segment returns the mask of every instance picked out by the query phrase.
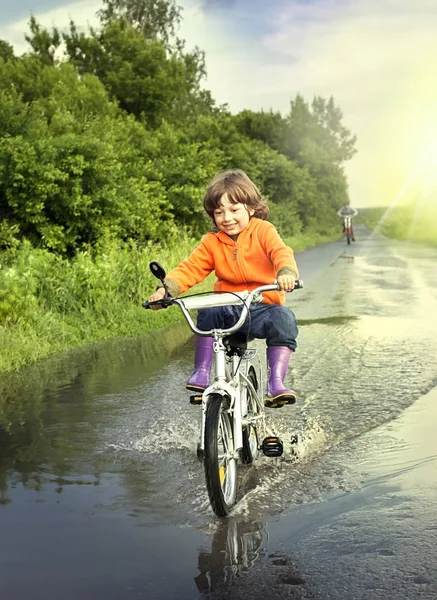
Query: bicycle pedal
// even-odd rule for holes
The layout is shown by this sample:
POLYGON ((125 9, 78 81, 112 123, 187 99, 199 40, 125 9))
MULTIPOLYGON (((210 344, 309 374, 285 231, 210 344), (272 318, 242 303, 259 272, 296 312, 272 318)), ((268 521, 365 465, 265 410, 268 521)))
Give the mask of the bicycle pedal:
POLYGON ((268 457, 278 457, 282 456, 283 452, 283 444, 280 438, 275 436, 269 436, 264 439, 262 443, 261 448, 262 452, 268 457))
POLYGON ((196 394, 190 396, 190 404, 195 405, 201 405, 202 403, 202 395, 196 394))

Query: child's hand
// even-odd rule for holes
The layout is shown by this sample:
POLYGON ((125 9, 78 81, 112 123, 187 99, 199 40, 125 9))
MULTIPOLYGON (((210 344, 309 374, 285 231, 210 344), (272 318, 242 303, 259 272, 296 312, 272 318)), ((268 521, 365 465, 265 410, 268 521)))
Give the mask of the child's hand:
POLYGON ((281 289, 282 290, 288 292, 293 291, 294 289, 295 282, 296 280, 294 276, 290 274, 286 274, 278 276, 277 281, 281 289))
MULTIPOLYGON (((148 302, 153 302, 161 299, 164 298, 165 294, 165 289, 163 288, 158 288, 158 290, 148 298, 148 302)), ((159 305, 154 305, 156 306, 150 306, 151 311, 152 310, 158 310, 163 308, 163 307, 159 305)))

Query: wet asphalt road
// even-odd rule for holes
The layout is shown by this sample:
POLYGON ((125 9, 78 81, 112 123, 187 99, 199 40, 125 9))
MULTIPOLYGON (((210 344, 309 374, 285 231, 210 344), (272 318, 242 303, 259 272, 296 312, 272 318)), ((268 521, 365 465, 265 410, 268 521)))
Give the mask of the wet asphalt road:
POLYGON ((287 446, 283 460, 265 459, 243 472, 242 497, 230 519, 218 521, 209 508, 201 465, 195 457, 198 410, 189 405, 183 382, 191 368, 193 341, 184 323, 148 339, 118 341, 57 357, 2 381, 4 402, 0 406, 0 598, 124 600, 132 598, 192 600, 206 596, 219 599, 302 598, 339 599, 436 599, 437 470, 433 433, 437 425, 436 401, 437 291, 436 250, 389 240, 360 230, 355 244, 348 247, 343 240, 304 252, 297 257, 305 288, 288 296, 300 324, 299 346, 289 375, 300 398, 296 406, 270 412, 271 423, 286 442, 294 432, 299 435, 297 462, 287 446))

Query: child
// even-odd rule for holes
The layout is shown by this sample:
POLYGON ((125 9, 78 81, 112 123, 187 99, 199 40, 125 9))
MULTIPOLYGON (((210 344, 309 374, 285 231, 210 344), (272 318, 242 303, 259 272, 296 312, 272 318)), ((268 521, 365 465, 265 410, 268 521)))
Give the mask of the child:
MULTIPOLYGON (((238 169, 218 173, 208 186, 204 200, 204 208, 215 225, 214 229, 205 235, 189 257, 167 274, 166 281, 170 295, 176 297, 204 279, 214 270, 217 278, 213 289, 218 292, 251 290, 259 286, 277 282, 282 290, 264 293, 264 303, 250 306, 250 315, 240 331, 245 334, 249 332, 256 338, 267 340, 268 385, 265 406, 277 407, 296 402, 296 395, 294 391, 283 386, 291 354, 295 350, 298 331, 295 315, 285 305, 285 292, 293 290, 298 271, 293 252, 283 241, 272 224, 266 221, 269 210, 256 186, 243 171, 238 169)), ((213 359, 213 338, 196 336, 194 369, 186 385, 187 389, 201 393, 208 387, 213 359)), ((197 325, 199 329, 227 328, 236 322, 241 312, 240 306, 227 306, 200 310, 197 317, 197 325)), ((148 300, 155 301, 164 297, 164 288, 160 287, 148 300)))

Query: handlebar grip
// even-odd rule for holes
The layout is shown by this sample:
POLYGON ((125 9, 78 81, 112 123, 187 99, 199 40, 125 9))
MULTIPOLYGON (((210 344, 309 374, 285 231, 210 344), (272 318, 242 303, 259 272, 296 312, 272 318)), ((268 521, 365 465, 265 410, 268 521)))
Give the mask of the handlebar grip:
POLYGON ((294 289, 302 289, 304 287, 303 280, 297 279, 295 282, 294 289))
POLYGON ((152 306, 160 305, 162 308, 166 308, 172 304, 173 302, 173 298, 162 298, 162 299, 151 302, 145 301, 141 304, 144 309, 151 309, 152 306))

